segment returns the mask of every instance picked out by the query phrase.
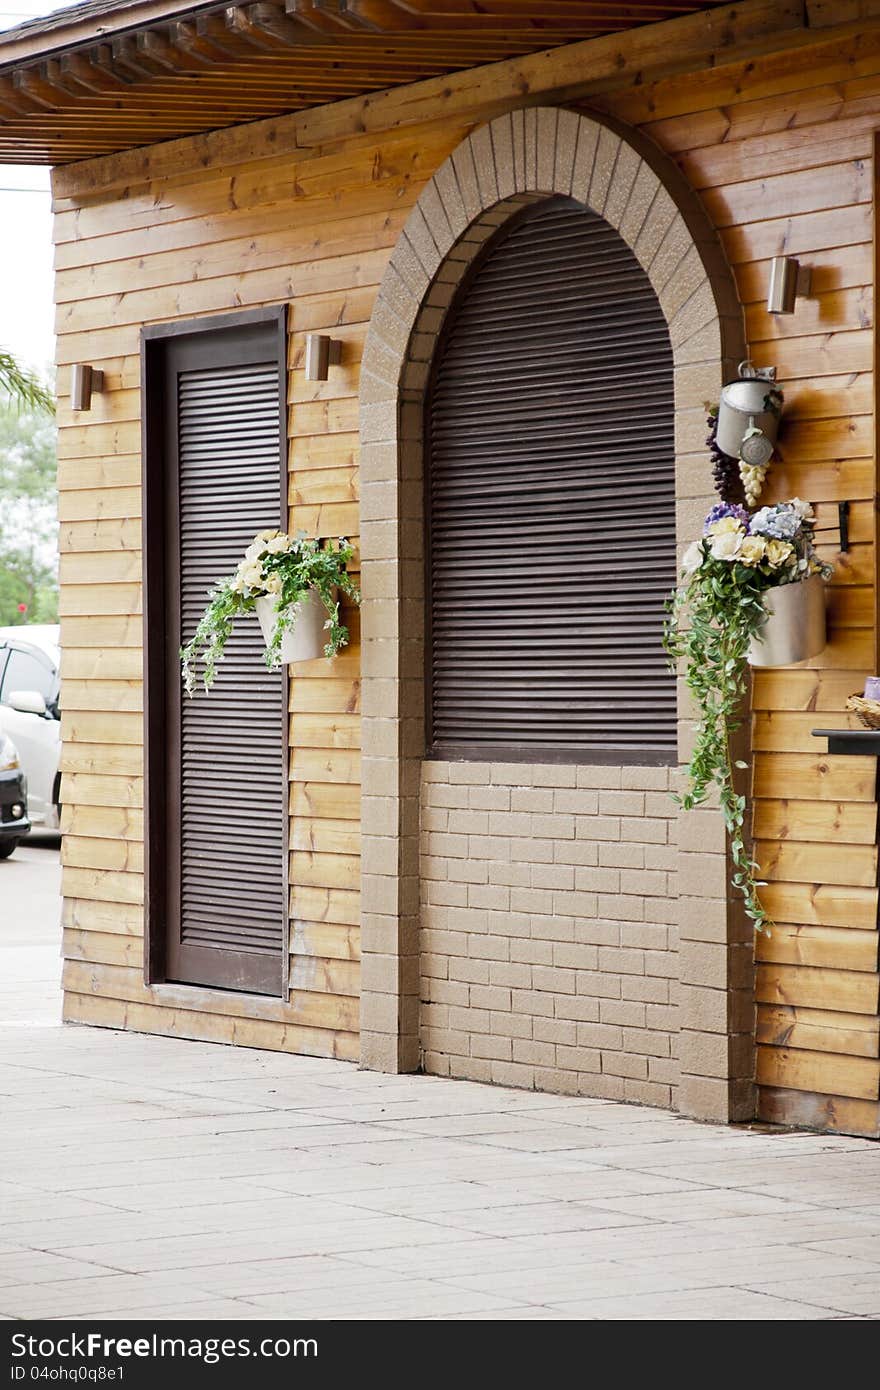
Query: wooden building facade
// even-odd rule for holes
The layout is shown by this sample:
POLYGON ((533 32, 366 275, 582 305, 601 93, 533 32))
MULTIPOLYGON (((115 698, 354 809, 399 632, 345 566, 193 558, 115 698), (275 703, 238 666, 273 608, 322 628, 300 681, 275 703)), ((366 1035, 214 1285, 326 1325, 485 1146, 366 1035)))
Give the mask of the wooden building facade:
MULTIPOLYGON (((880 1043, 876 758, 828 756, 812 728, 850 723, 844 702, 877 667, 874 417, 874 144, 880 124, 880 5, 751 0, 721 7, 523 3, 364 4, 82 7, 0 37, 0 158, 54 163, 63 668, 64 1012, 70 1022, 156 1032, 665 1106, 707 1119, 768 1121, 880 1135, 880 1043), (677 746, 619 732, 566 736, 467 735, 456 701, 470 667, 453 663, 439 707, 438 647, 451 594, 440 591, 443 506, 458 507, 449 536, 467 531, 470 504, 479 542, 449 562, 474 587, 488 645, 509 618, 493 586, 493 528, 508 502, 480 511, 477 417, 513 412, 476 340, 498 284, 579 256, 579 237, 605 237, 623 286, 641 285, 660 315, 650 359, 658 412, 667 411, 669 514, 648 498, 642 545, 689 543, 713 498, 704 409, 743 358, 776 366, 787 404, 764 499, 807 498, 817 505, 830 581, 828 648, 806 665, 754 674, 749 755, 754 841, 775 929, 755 942, 730 893, 724 829, 711 809, 679 816, 669 794, 690 739, 690 711, 679 708, 677 746), (168 732, 144 653, 144 633, 166 633, 154 576, 171 562, 162 546, 171 474, 150 466, 151 414, 172 388, 156 383, 155 344, 196 344, 179 373, 247 368, 238 345, 202 363, 197 344, 266 330, 252 362, 277 371, 284 403, 283 455, 289 530, 355 539, 364 598, 343 655, 298 666, 270 692, 257 682, 242 699, 287 701, 276 752, 286 791, 265 850, 286 896, 279 984, 220 988, 198 969, 168 964, 168 852, 181 856, 174 787, 154 751, 168 732), (769 259, 784 253, 811 267, 812 287, 789 317, 766 312, 769 259), (309 333, 328 334, 342 346, 325 382, 307 381, 303 354, 309 333), (68 369, 85 362, 105 372, 87 413, 71 409, 68 369), (468 429, 448 445, 450 477, 469 474, 473 504, 440 489, 444 420, 468 429), (849 549, 838 551, 838 502, 849 502, 849 549), (467 569, 485 551, 490 573, 467 569)), ((528 283, 531 311, 509 330, 518 345, 550 321, 562 362, 583 361, 612 403, 595 428, 618 481, 626 467, 617 436, 631 418, 623 323, 609 329, 609 361, 593 360, 550 309, 559 281, 528 283)), ((261 852, 229 822, 215 831, 242 860, 229 895, 240 930, 261 852)), ((579 585, 610 594, 608 575, 581 575, 578 557, 598 545, 557 519, 579 585)), ((207 764, 234 768, 235 730, 196 726, 207 764)), ((631 595, 605 611, 642 663, 640 616, 631 595)), ((223 425, 219 402, 254 393, 220 372, 205 414, 206 438, 223 425)), ((523 612, 513 549, 502 589, 523 612)), ((249 525, 248 485, 231 509, 249 525)), ((652 709, 666 697, 652 675, 652 709)))

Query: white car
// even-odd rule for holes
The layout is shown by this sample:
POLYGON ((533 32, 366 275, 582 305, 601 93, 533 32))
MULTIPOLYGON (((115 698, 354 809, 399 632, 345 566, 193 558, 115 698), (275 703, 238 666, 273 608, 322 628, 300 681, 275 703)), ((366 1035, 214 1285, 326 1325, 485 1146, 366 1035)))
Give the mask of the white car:
POLYGON ((59 630, 57 625, 24 625, 0 628, 0 719, 3 731, 15 744, 27 780, 29 819, 34 828, 57 829, 60 823, 60 663, 59 630))

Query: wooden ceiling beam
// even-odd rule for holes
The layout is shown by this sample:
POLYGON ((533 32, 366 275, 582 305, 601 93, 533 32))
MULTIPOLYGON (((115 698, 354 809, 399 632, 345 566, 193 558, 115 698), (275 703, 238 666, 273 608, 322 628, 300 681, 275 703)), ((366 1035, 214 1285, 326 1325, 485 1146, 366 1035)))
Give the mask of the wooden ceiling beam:
POLYGON ((193 22, 179 21, 169 26, 168 32, 171 43, 182 51, 203 58, 212 63, 228 63, 229 54, 199 32, 193 22))
POLYGON ((10 79, 0 77, 0 112, 3 120, 17 120, 30 115, 41 108, 29 100, 26 94, 16 89, 10 79))
MULTIPOLYGON (((413 14, 396 5, 392 0, 355 0, 351 3, 347 0, 335 0, 336 8, 343 11, 361 24, 365 29, 381 33, 422 32, 427 28, 427 22, 424 17, 413 14)), ((467 27, 456 20, 459 28, 467 27)))
MULTIPOLYGON (((580 3, 573 3, 569 0, 548 0, 537 8, 533 0, 393 0, 394 4, 403 10, 422 17, 429 21, 442 17, 448 17, 479 22, 484 18, 496 16, 506 20, 513 20, 533 17, 539 7, 541 18, 547 20, 569 20, 573 15, 588 22, 598 17, 613 22, 621 18, 635 18, 638 23, 649 23, 659 15, 666 16, 672 13, 693 13, 694 5, 674 3, 666 4, 661 0, 639 0, 635 3, 617 6, 602 0, 584 0, 580 3)), ((339 4, 347 0, 337 0, 339 4)))
POLYGON ((167 35, 158 30, 147 30, 137 34, 136 39, 138 49, 150 58, 155 65, 156 69, 168 76, 178 76, 185 77, 197 73, 210 72, 215 66, 213 61, 193 53, 188 53, 176 46, 167 35))
MULTIPOLYGON (((287 18, 278 5, 257 3, 226 9, 224 22, 230 33, 254 46, 282 57, 314 56, 317 62, 337 64, 346 62, 361 66, 369 76, 391 66, 422 73, 433 61, 460 65, 463 54, 466 61, 483 57, 483 50, 489 50, 488 56, 518 48, 531 52, 535 35, 526 32, 512 33, 475 40, 471 35, 428 35, 425 43, 414 33, 392 39, 371 34, 342 35, 331 41, 331 36, 311 34, 304 53, 301 40, 302 28, 287 18)), ((200 36, 217 46, 217 16, 208 16, 198 25, 200 36)), ((235 49, 227 38, 224 59, 234 61, 253 56, 235 49)), ((561 44, 568 36, 561 33, 557 37, 561 44)))
POLYGON ((14 72, 12 80, 13 89, 34 104, 31 109, 35 112, 42 110, 57 111, 76 99, 69 96, 42 78, 36 69, 27 69, 14 72))
POLYGON ((70 78, 87 91, 97 94, 107 92, 115 93, 128 88, 129 84, 118 75, 97 65, 95 58, 98 51, 94 49, 87 52, 79 52, 62 55, 58 62, 62 75, 70 78))
POLYGON ((288 15, 320 33, 332 34, 359 29, 358 22, 336 11, 334 7, 326 6, 317 0, 285 0, 284 7, 288 15))
POLYGON ((49 59, 43 64, 38 65, 37 70, 42 79, 52 86, 70 95, 81 99, 84 97, 88 98, 91 94, 88 88, 84 86, 74 77, 62 69, 60 61, 56 59, 49 59))
POLYGON ((643 22, 640 18, 632 20, 628 8, 613 15, 611 6, 569 6, 564 15, 548 17, 544 12, 544 7, 531 5, 531 12, 511 10, 510 14, 442 13, 442 6, 416 13, 401 0, 318 0, 324 5, 358 20, 366 31, 397 37, 402 34, 453 34, 469 39, 488 34, 508 34, 515 30, 543 41, 549 31, 558 34, 560 43, 583 36, 590 23, 602 21, 602 28, 643 22), (602 16, 588 16, 582 11, 595 8, 606 11, 602 16))
POLYGON ((316 47, 327 48, 327 37, 290 19, 276 6, 265 4, 256 4, 228 8, 225 13, 226 26, 234 33, 239 34, 257 47, 273 53, 301 47, 316 47))
POLYGON ((89 58, 94 67, 104 74, 106 78, 115 79, 120 83, 123 91, 127 90, 135 83, 135 79, 123 69, 115 64, 110 44, 102 44, 89 51, 89 58))
POLYGON ((235 60, 245 51, 253 50, 255 46, 246 35, 234 32, 227 26, 225 13, 212 12, 207 14, 200 14, 195 17, 195 27, 199 36, 209 41, 224 57, 224 61, 235 60))
MULTIPOLYGON (((21 117, 30 114, 63 113, 67 124, 73 125, 78 120, 112 121, 115 127, 138 121, 143 116, 209 119, 217 115, 246 121, 256 105, 273 110, 282 94, 290 95, 290 82, 254 86, 243 92, 230 83, 229 74, 212 74, 213 81, 195 90, 177 91, 173 82, 142 84, 137 87, 127 87, 125 108, 121 109, 115 92, 74 92, 70 80, 55 80, 55 68, 46 73, 29 70, 22 75, 21 89, 10 98, 7 109, 21 117)), ((322 97, 328 86, 345 91, 350 89, 350 81, 343 77, 327 81, 306 71, 296 86, 303 94, 297 105, 322 97)))
POLYGON ((151 82, 157 75, 167 75, 167 70, 146 52, 139 48, 134 35, 114 36, 111 42, 111 48, 114 70, 124 76, 128 74, 135 83, 151 82))

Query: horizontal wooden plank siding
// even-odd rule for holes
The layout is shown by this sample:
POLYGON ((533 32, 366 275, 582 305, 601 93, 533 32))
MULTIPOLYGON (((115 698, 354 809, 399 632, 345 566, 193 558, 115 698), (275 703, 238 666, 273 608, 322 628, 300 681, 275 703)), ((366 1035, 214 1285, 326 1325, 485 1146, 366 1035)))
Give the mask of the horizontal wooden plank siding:
POLYGON ((195 1005, 179 987, 142 985, 142 727, 139 329, 147 323, 285 301, 289 303, 288 405, 290 529, 358 540, 358 373, 367 323, 386 261, 421 185, 471 127, 440 122, 427 140, 407 134, 304 155, 294 181, 291 159, 264 159, 164 183, 158 210, 153 187, 58 214, 56 221, 59 361, 103 360, 108 379, 88 418, 69 411, 67 368, 60 368, 60 428, 64 675, 64 866, 67 1017, 348 1058, 357 1056, 359 973, 360 662, 358 614, 347 613, 353 645, 330 665, 322 660, 302 665, 290 687, 290 963, 288 1000, 267 1014, 264 1001, 249 1001, 247 1016, 224 995, 204 990, 195 1005), (303 369, 306 332, 326 331, 342 342, 341 360, 326 383, 307 383, 303 369))
MULTIPOLYGON (((208 167, 127 181, 125 197, 96 190, 83 164, 81 201, 68 168, 56 218, 60 410, 65 846, 66 1016, 81 1021, 352 1058, 358 1052, 360 668, 357 642, 334 662, 304 666, 290 689, 290 995, 285 1002, 218 1000, 216 994, 145 988, 136 958, 142 891, 138 854, 142 792, 138 334, 141 324, 279 302, 289 303, 289 495, 291 528, 358 536, 358 385, 362 351, 377 287, 401 227, 427 179, 477 122, 522 98, 490 88, 480 99, 459 78, 420 108, 419 121, 383 135, 371 114, 360 131, 336 129, 332 107, 297 118, 298 144, 249 146, 245 127, 211 137, 208 167), (87 419, 69 411, 67 365, 85 359, 105 369, 106 387, 87 419), (324 384, 304 380, 305 334, 326 332, 341 342, 341 361, 324 384)), ((739 287, 753 361, 777 366, 787 409, 763 500, 799 495, 817 503, 823 555, 837 562, 829 597, 829 645, 807 667, 754 674, 754 832, 776 930, 757 944, 758 1076, 765 1119, 876 1134, 878 1130, 877 766, 874 758, 831 758, 810 734, 816 724, 845 724, 845 699, 875 667, 873 132, 880 123, 880 35, 863 42, 851 34, 798 49, 591 94, 582 106, 636 127, 677 163, 718 228, 739 287), (764 308, 771 256, 797 255, 813 268, 813 291, 792 316, 772 318, 764 308), (850 502, 850 552, 839 560, 834 528, 841 499, 850 502)), ((683 428, 678 450, 707 470, 702 417, 683 428)), ((545 60, 558 64, 572 105, 572 76, 561 53, 545 60)), ((145 151, 142 168, 163 167, 145 151)))
POLYGON ((798 495, 819 504, 819 526, 834 528, 837 501, 848 500, 854 523, 849 554, 840 558, 834 530, 820 532, 822 554, 836 565, 829 593, 829 645, 819 658, 796 670, 756 671, 753 686, 753 774, 755 854, 768 885, 762 896, 778 925, 758 942, 757 1077, 765 1119, 878 1134, 878 1100, 877 767, 874 758, 829 757, 810 731, 817 726, 852 727, 844 702, 875 667, 874 440, 873 141, 880 119, 880 54, 875 33, 861 42, 838 44, 695 75, 691 86, 671 79, 598 98, 597 104, 620 119, 635 122, 677 161, 719 227, 744 306, 750 357, 758 364, 775 364, 787 398, 778 449, 762 500, 770 502, 798 495), (772 317, 766 310, 769 257, 794 254, 813 267, 811 297, 799 300, 794 315, 772 317))

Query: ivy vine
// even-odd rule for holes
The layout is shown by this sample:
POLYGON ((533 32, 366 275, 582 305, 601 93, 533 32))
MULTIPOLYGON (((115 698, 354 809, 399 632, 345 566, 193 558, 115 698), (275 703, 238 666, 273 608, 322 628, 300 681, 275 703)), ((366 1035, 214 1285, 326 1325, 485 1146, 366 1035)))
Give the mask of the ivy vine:
POLYGON ((735 768, 745 769, 749 764, 732 759, 731 737, 741 725, 748 688, 748 646, 767 616, 762 599, 767 581, 753 568, 740 564, 706 566, 675 592, 667 604, 664 643, 674 669, 682 661, 685 683, 700 710, 694 747, 687 770, 688 786, 675 800, 686 811, 706 802, 713 787, 717 788, 720 807, 728 835, 733 868, 732 882, 742 895, 746 913, 758 931, 767 931, 772 923, 759 898, 759 866, 751 856, 746 839, 746 797, 736 790, 735 768))

